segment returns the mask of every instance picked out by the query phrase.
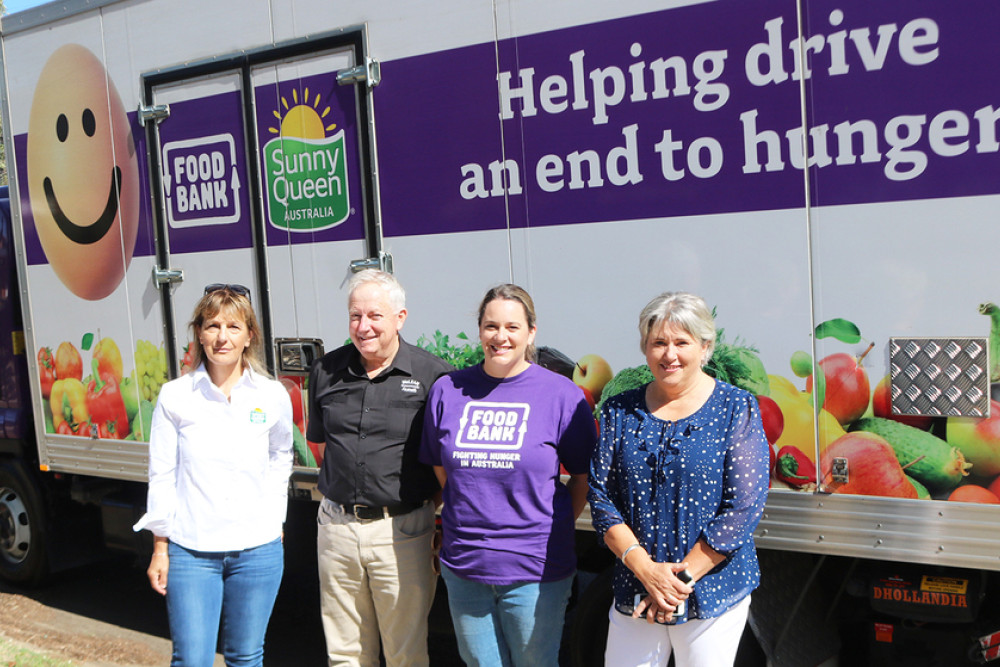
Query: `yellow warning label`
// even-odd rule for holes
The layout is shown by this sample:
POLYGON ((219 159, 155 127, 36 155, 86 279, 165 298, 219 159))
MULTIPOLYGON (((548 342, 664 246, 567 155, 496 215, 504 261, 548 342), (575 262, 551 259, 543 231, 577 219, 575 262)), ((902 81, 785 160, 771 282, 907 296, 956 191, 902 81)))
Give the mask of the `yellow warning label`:
POLYGON ((954 578, 923 575, 920 587, 921 591, 931 592, 946 593, 961 595, 966 594, 968 586, 968 580, 954 578))

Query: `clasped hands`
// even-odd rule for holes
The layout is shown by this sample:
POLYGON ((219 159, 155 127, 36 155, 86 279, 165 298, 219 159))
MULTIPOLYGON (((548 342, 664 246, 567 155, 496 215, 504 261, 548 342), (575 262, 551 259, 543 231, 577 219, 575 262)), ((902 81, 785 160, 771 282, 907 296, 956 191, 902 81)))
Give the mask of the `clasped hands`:
POLYGON ((652 623, 658 622, 665 623, 670 620, 679 604, 688 598, 693 591, 693 586, 683 582, 676 574, 687 568, 687 563, 658 563, 650 560, 637 570, 636 575, 647 591, 647 595, 636 604, 631 617, 635 618, 646 617, 647 622, 652 623))

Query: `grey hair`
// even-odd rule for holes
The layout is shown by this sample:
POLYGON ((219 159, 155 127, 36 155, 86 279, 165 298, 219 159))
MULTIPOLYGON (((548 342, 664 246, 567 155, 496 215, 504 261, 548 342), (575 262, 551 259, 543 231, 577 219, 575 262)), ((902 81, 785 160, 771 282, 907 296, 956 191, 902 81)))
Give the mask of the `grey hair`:
POLYGON ((642 310, 639 317, 640 347, 644 354, 649 337, 653 331, 664 323, 668 323, 684 330, 694 338, 707 346, 702 364, 707 363, 711 357, 716 344, 716 330, 713 316, 710 309, 702 298, 692 294, 683 292, 665 292, 652 299, 642 310))
POLYGON ((383 271, 374 269, 365 269, 354 275, 348 283, 348 300, 357 289, 364 285, 373 284, 382 288, 385 292, 391 305, 397 312, 405 309, 405 291, 399 282, 393 275, 383 271))

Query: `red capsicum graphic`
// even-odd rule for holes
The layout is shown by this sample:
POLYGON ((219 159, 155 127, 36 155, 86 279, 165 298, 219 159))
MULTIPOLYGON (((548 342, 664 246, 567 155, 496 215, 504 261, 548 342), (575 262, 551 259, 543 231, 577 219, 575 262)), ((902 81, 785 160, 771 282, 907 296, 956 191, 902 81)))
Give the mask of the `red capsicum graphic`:
POLYGON ((99 372, 97 360, 93 360, 93 376, 98 379, 91 380, 87 388, 86 400, 91 422, 97 426, 99 438, 112 439, 124 439, 130 433, 127 413, 118 383, 111 372, 99 372))
POLYGON ((774 468, 775 477, 788 484, 799 487, 816 482, 816 473, 815 464, 798 447, 787 445, 779 450, 774 468))

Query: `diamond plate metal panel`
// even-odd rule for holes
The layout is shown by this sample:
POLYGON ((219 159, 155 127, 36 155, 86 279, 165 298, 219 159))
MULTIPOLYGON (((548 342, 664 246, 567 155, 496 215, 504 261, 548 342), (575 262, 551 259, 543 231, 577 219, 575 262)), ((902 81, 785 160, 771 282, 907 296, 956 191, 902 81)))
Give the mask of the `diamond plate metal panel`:
POLYGON ((891 400, 893 414, 907 415, 984 417, 989 415, 990 394, 988 348, 986 338, 891 338, 889 343, 891 400))

